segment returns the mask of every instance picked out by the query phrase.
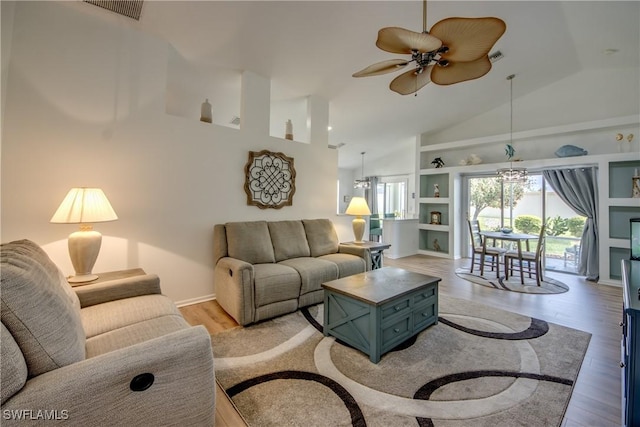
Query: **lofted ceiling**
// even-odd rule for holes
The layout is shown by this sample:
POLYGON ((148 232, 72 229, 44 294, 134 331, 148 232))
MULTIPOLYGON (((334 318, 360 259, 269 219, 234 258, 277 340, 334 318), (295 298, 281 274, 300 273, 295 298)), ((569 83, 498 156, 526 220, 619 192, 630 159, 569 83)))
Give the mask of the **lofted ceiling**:
POLYGON ((186 61, 204 70, 218 68, 252 71, 272 80, 272 98, 284 100, 311 95, 319 96, 329 101, 331 131, 329 135, 331 145, 345 144, 340 148, 339 167, 356 168, 360 166, 360 151, 366 151, 368 160, 384 157, 402 145, 412 142, 417 134, 439 131, 508 102, 507 75, 519 75, 513 97, 519 97, 586 68, 599 67, 638 67, 640 44, 640 3, 636 1, 495 1, 428 1, 427 28, 440 20, 451 16, 472 17, 495 16, 506 21, 507 30, 491 51, 500 50, 505 57, 493 64, 493 69, 482 78, 450 86, 427 85, 415 95, 402 96, 389 90, 388 85, 396 74, 355 79, 351 74, 375 62, 398 57, 378 49, 375 45, 378 29, 397 25, 417 32, 422 30, 422 1, 153 1, 146 0, 139 23, 141 28, 167 40, 186 61), (606 49, 617 49, 617 54, 607 54, 606 49))

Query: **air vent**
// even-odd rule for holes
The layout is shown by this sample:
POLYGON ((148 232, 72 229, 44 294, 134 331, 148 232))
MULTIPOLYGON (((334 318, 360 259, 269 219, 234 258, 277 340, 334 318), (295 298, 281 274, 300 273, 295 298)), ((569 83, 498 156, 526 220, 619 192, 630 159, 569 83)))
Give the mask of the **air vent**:
POLYGON ((240 125, 240 117, 234 115, 230 122, 230 124, 237 125, 235 126, 240 125))
POLYGON ((84 0, 84 2, 106 9, 121 15, 127 17, 137 20, 141 19, 140 18, 143 2, 143 0, 84 0))
POLYGON ((504 56, 501 51, 495 51, 489 55, 489 61, 493 63, 503 58, 504 56))

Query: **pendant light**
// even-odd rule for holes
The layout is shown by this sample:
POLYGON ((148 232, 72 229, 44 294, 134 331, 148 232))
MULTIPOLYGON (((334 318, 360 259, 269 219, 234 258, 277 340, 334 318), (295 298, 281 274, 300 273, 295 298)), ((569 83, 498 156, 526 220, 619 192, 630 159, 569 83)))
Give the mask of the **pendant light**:
POLYGON ((369 189, 371 186, 371 182, 369 178, 365 178, 364 175, 364 158, 365 152, 361 152, 362 158, 362 159, 361 180, 356 179, 354 182, 354 188, 363 189, 369 189))
POLYGON ((497 170, 498 176, 505 182, 512 183, 525 182, 529 176, 526 168, 514 168, 512 159, 515 154, 515 150, 513 146, 513 80, 515 77, 515 73, 507 77, 510 83, 510 136, 509 143, 506 145, 505 152, 510 162, 509 168, 501 168, 497 170))

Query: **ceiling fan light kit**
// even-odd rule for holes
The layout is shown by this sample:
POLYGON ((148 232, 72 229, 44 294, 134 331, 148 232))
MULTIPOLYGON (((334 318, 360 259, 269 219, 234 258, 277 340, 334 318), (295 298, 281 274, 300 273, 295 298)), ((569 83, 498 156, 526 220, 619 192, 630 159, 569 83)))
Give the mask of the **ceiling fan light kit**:
POLYGON ((479 78, 488 73, 491 68, 489 53, 493 46, 506 30, 506 24, 501 19, 493 17, 475 18, 447 18, 438 22, 432 27, 430 32, 426 30, 426 0, 423 0, 423 32, 419 33, 399 27, 386 27, 379 30, 376 45, 380 49, 391 53, 411 55, 411 59, 395 59, 383 61, 369 66, 353 74, 353 77, 365 77, 391 73, 414 63, 414 68, 396 77, 390 84, 390 90, 403 95, 413 94, 430 82, 440 85, 449 85, 479 78))

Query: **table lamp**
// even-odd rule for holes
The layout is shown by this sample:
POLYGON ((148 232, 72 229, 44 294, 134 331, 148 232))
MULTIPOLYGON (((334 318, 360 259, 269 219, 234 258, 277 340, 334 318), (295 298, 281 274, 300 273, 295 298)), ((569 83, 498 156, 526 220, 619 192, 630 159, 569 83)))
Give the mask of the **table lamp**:
POLYGON ((352 223, 355 240, 355 243, 363 243, 362 237, 363 237, 365 226, 365 220, 361 217, 364 215, 371 215, 371 212, 367 204, 366 200, 362 197, 353 197, 345 213, 349 215, 353 215, 357 217, 354 218, 352 223))
POLYGON ((72 283, 78 283, 96 280, 99 276, 91 273, 100 250, 102 235, 93 229, 92 225, 87 223, 113 221, 118 218, 103 191, 98 188, 72 188, 68 193, 51 219, 50 223, 75 223, 80 224, 80 230, 69 235, 68 240, 69 253, 76 274, 67 280, 72 283))

